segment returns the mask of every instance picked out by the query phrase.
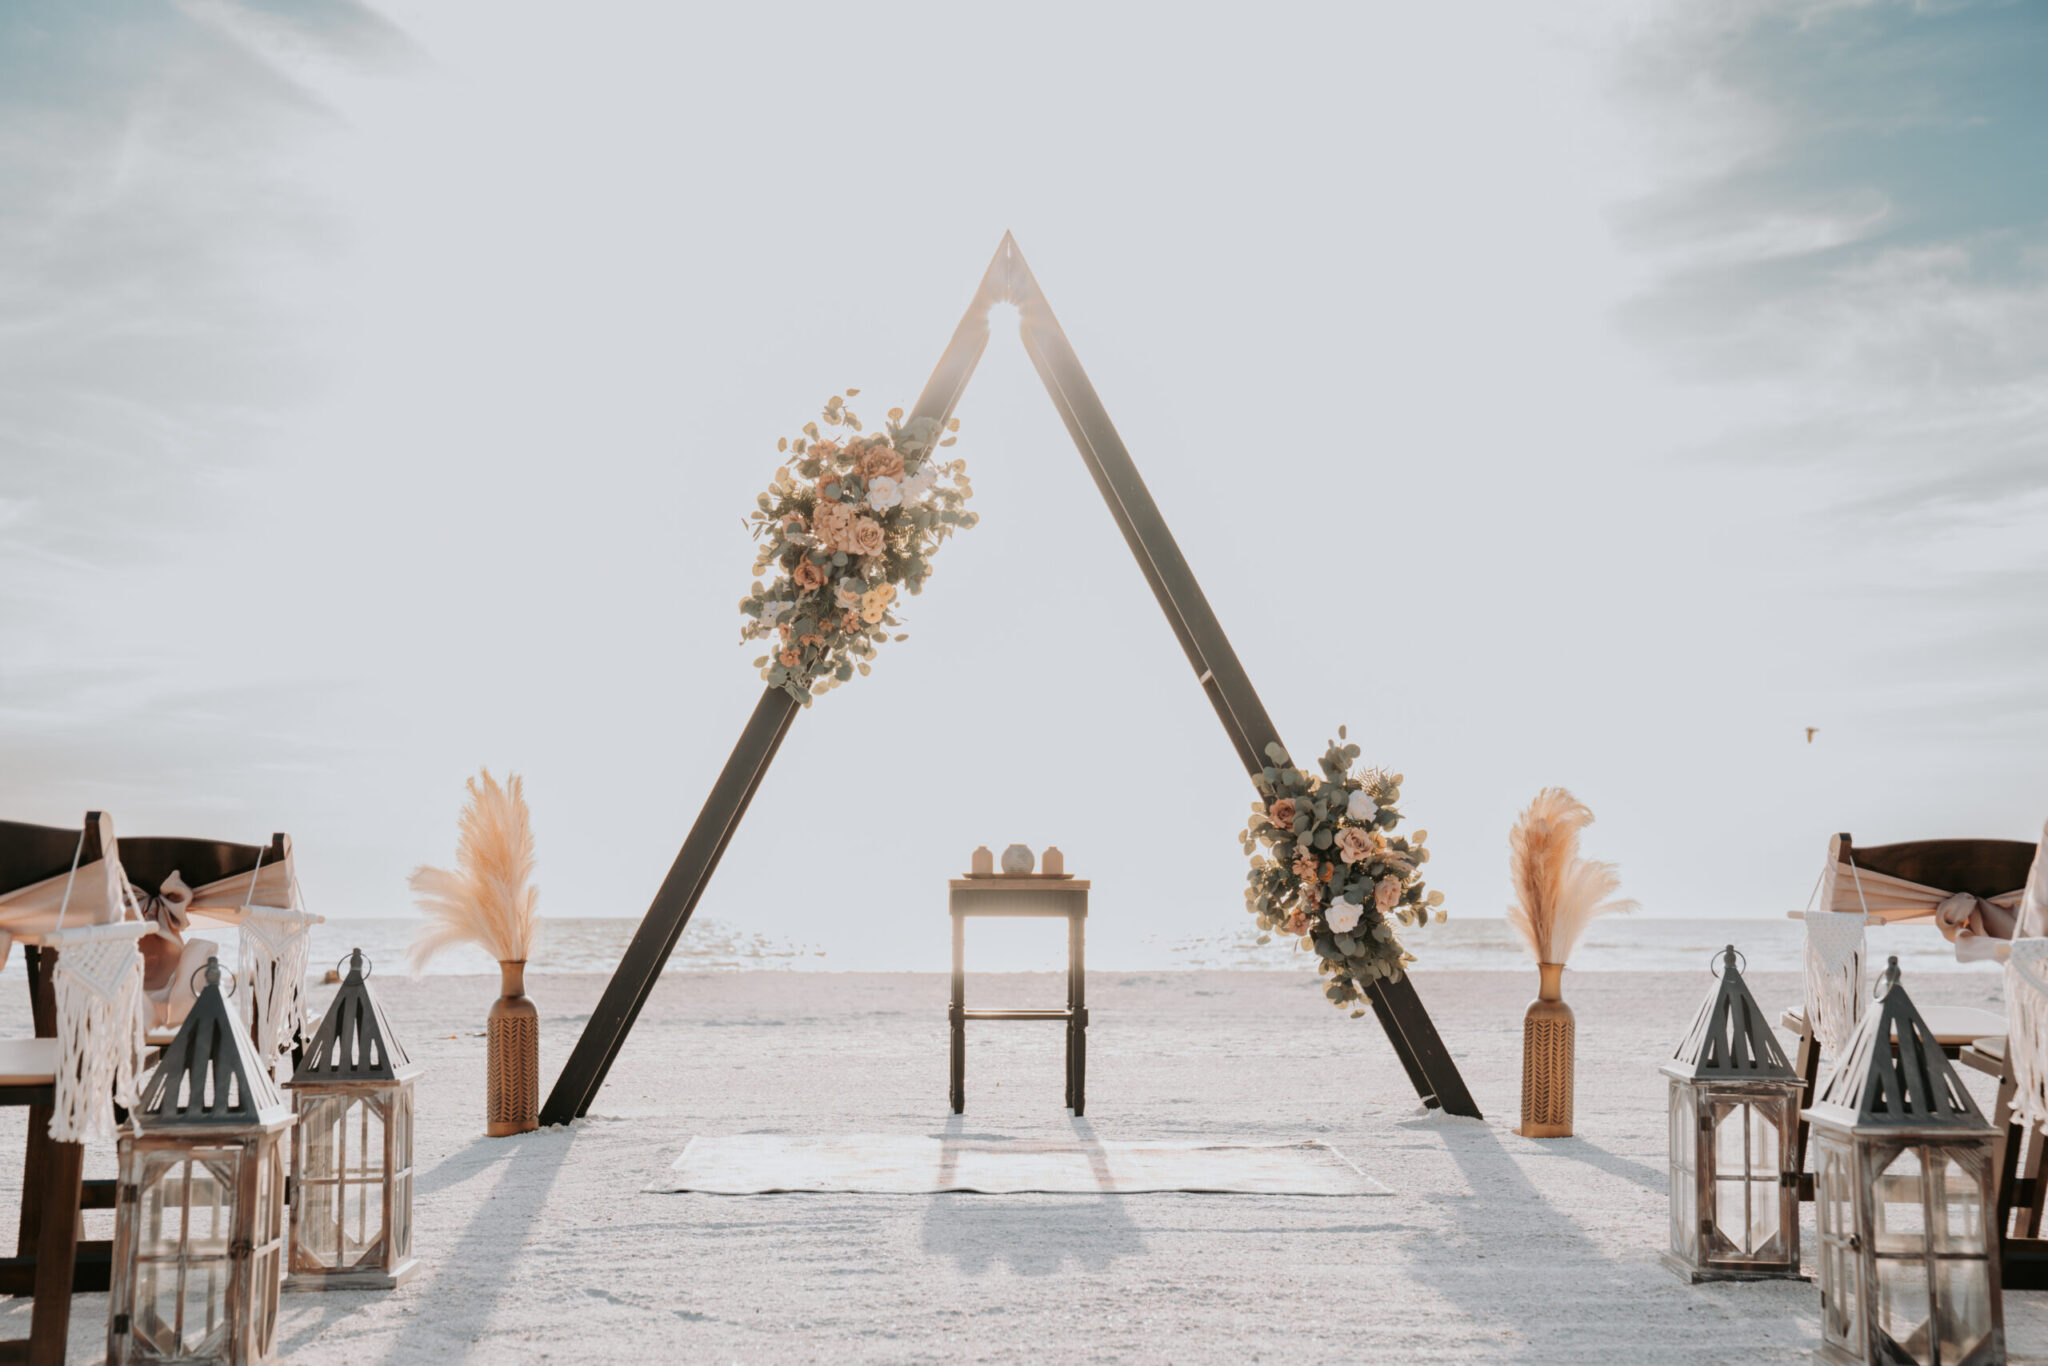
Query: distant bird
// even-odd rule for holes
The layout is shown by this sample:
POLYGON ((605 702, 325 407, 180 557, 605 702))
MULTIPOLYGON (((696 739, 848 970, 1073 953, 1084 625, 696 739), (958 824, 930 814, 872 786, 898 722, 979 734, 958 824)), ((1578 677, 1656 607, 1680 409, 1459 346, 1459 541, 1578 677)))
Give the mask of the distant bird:
POLYGON ((1811 744, 1818 728, 1813 726, 1805 727, 1806 742, 1811 744))

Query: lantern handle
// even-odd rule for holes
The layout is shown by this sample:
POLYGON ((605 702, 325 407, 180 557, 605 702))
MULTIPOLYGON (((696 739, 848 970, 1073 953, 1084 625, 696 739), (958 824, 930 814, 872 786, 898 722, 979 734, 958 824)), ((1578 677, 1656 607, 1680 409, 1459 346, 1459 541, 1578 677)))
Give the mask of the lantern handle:
POLYGON ((1718 979, 1721 975, 1718 969, 1724 966, 1736 967, 1733 960, 1738 958, 1742 960, 1736 970, 1745 974, 1747 970, 1747 957, 1731 944, 1721 951, 1716 952, 1710 956, 1710 973, 1718 979))
POLYGON ((351 970, 359 971, 365 981, 372 975, 372 959, 358 947, 336 961, 337 972, 346 964, 351 970))
POLYGON ((205 975, 208 979, 206 985, 211 986, 219 985, 221 977, 228 978, 228 984, 223 990, 223 995, 229 997, 234 995, 238 985, 235 974, 220 967, 218 959, 210 956, 207 963, 196 969, 188 979, 188 989, 192 990, 195 996, 203 989, 193 985, 200 976, 205 975))

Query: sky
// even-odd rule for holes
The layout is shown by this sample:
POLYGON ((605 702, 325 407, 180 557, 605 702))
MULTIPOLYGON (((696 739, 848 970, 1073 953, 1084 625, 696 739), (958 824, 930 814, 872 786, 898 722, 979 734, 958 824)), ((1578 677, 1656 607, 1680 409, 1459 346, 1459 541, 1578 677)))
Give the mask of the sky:
MULTIPOLYGON (((409 915, 405 873, 451 859, 463 779, 482 765, 526 776, 548 914, 639 916, 760 693, 735 606, 752 575, 744 515, 776 466, 774 444, 846 387, 866 417, 913 402, 1004 231, 1013 231, 1278 726, 1304 758, 1345 724, 1370 760, 1407 775, 1403 802, 1454 917, 1502 914, 1506 830, 1539 787, 1567 785, 1599 815, 1586 841, 1651 916, 1773 916, 1805 903, 1829 838, 2035 837, 2048 813, 2048 628, 2048 12, 2022 4, 1665 4, 1187 7, 824 7, 205 0, 163 6, 19 0, 0 11, 0 814, 60 825, 103 807, 123 833, 295 838, 309 906, 332 917, 409 915)), ((939 967, 946 955, 943 886, 977 844, 1057 844, 1093 886, 1092 958, 1139 967, 1249 931, 1236 838, 1254 794, 1009 328, 1001 327, 958 411, 982 525, 951 543, 874 672, 801 714, 704 900, 703 914, 852 966, 939 967)))

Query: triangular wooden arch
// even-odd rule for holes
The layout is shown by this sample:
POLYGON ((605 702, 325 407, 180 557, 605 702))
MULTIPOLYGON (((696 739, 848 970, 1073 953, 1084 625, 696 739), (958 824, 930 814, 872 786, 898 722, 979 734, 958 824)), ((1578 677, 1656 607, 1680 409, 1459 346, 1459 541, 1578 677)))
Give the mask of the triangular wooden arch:
MULTIPOLYGON (((1252 776, 1262 771, 1265 746, 1279 737, 1013 238, 1007 233, 911 415, 946 422, 966 387, 989 340, 988 313, 999 302, 1018 308, 1025 348, 1241 759, 1252 776)), ((540 1122, 562 1124, 585 1114, 652 989, 800 706, 781 688, 767 688, 548 1098, 540 1122)), ((1397 983, 1376 982, 1367 990, 1372 1007, 1424 1104, 1477 1118, 1478 1110, 1408 977, 1397 983)))

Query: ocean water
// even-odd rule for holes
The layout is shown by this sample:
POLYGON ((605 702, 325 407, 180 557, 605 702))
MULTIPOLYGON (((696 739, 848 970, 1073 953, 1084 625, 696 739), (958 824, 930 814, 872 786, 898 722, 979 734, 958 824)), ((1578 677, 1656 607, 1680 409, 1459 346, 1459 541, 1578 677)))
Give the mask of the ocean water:
MULTIPOLYGON (((1635 916, 1597 920, 1570 958, 1574 971, 1705 971, 1724 944, 1735 943, 1752 971, 1800 971, 1803 927, 1790 919, 1661 919, 1635 916)), ((884 944, 868 950, 829 950, 741 929, 711 917, 695 917, 668 963, 668 971, 833 971, 944 970, 944 928, 912 962, 884 944)), ((1175 969, 1306 970, 1311 960, 1286 941, 1258 945, 1254 931, 1089 943, 1090 969, 1122 971, 1175 969)), ((1526 953, 1503 918, 1458 918, 1405 934, 1419 969, 1529 971, 1526 953)), ((609 973, 616 966, 639 922, 625 917, 547 920, 529 971, 539 973, 609 973)), ((310 966, 316 975, 343 960, 352 946, 362 947, 378 972, 404 973, 406 949, 419 922, 410 918, 336 918, 316 927, 310 966)), ((1064 970, 1064 943, 1052 935, 1001 937, 1006 923, 976 925, 970 967, 1016 971, 1064 970)), ((1871 928, 1868 947, 1874 964, 1895 953, 1906 971, 2000 971, 1993 965, 1957 965, 1947 942, 1929 926, 1871 928)), ((495 973, 495 964, 479 949, 457 948, 442 953, 426 970, 432 975, 495 973)), ((226 962, 234 962, 235 932, 216 933, 226 962)), ((21 954, 12 954, 5 973, 20 974, 21 954)))

